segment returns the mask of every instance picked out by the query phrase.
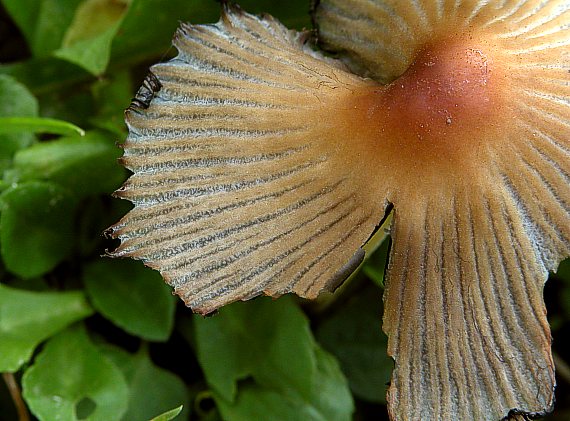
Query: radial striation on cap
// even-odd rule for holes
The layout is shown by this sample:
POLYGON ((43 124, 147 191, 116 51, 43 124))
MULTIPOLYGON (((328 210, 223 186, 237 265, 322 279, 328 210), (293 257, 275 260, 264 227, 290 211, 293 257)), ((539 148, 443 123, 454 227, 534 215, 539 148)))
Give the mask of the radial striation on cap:
POLYGON ((336 55, 333 59, 309 46, 307 34, 290 31, 270 16, 257 17, 226 4, 220 21, 212 25, 182 25, 173 40, 179 55, 156 66, 125 114, 129 132, 121 162, 134 173, 116 195, 134 202, 135 208, 108 231, 122 242, 111 256, 138 258, 157 270, 192 310, 207 314, 226 304, 264 294, 276 297, 289 291, 310 299, 336 287, 364 259, 363 247, 390 207, 395 211, 390 233, 393 241, 387 273, 384 322, 395 367, 388 393, 389 414, 393 420, 499 420, 514 414, 540 415, 553 409, 555 378, 542 288, 548 276, 570 252, 570 5, 567 0, 320 0, 314 14, 320 45, 336 55))

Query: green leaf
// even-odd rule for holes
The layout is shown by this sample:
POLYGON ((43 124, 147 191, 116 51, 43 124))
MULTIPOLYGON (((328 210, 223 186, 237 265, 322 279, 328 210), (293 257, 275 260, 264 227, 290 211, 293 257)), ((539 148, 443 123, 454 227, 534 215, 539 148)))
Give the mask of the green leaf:
POLYGON ((93 303, 94 307, 105 317, 129 333, 153 341, 164 341, 168 339, 173 328, 175 303, 170 287, 166 285, 158 273, 145 267, 142 263, 129 260, 105 260, 92 263, 86 267, 84 275, 86 290, 93 303))
POLYGON ((208 382, 219 394, 230 401, 234 399, 237 389, 237 381, 252 376, 258 383, 268 386, 285 386, 299 391, 304 394, 310 394, 311 382, 316 370, 313 341, 306 318, 287 296, 275 302, 267 299, 260 299, 247 303, 237 303, 222 309, 219 315, 205 319, 195 315, 195 327, 198 358, 206 374, 208 382))
POLYGON ((103 193, 109 194, 119 186, 125 177, 125 171, 116 161, 122 152, 116 147, 112 139, 99 132, 88 132, 85 137, 75 136, 47 142, 42 142, 20 151, 14 156, 14 168, 7 177, 7 181, 11 183, 27 181, 37 179, 53 181, 67 188, 75 194, 77 198, 103 193))
POLYGON ((72 20, 77 6, 82 0, 2 0, 3 4, 26 38, 29 46, 35 56, 40 57, 48 55, 54 50, 60 47, 62 40, 67 29, 72 20))
POLYGON ((153 418, 151 421, 169 421, 176 418, 182 411, 183 408, 183 404, 178 407, 163 413, 158 416, 153 418))
POLYGON ((81 136, 85 135, 84 130, 72 124, 67 122, 49 118, 31 117, 0 117, 0 134, 9 133, 16 133, 24 131, 35 133, 46 133, 66 135, 67 134, 77 134, 81 136))
POLYGON ((145 421, 154 416, 158 419, 170 420, 183 412, 181 419, 189 419, 188 411, 182 411, 183 407, 189 407, 189 396, 187 388, 183 381, 177 376, 170 372, 154 365, 149 356, 146 347, 134 355, 116 347, 105 347, 105 353, 123 373, 129 386, 128 409, 122 419, 126 421, 145 421), (161 415, 156 416, 177 405, 181 406, 161 415))
POLYGON ((218 406, 226 421, 253 419, 289 420, 349 420, 353 407, 346 381, 334 359, 320 350, 311 335, 307 319, 289 296, 273 302, 269 299, 260 299, 246 303, 236 303, 222 309, 219 315, 207 319, 195 318, 195 340, 198 358, 208 383, 212 388, 218 406), (334 391, 332 399, 321 396, 321 390, 334 391), (253 382, 242 383, 238 388, 238 381, 251 378, 253 382))
MULTIPOLYGON (((12 77, 5 75, 0 75, 0 117, 35 117, 38 113, 38 103, 34 96, 30 93, 26 87, 18 82, 12 77)), ((22 133, 0 134, 0 172, 9 167, 14 152, 33 143, 35 139, 34 135, 28 132, 20 132, 22 133)))
POLYGON ((33 292, 15 289, 0 284, 0 372, 15 372, 30 359, 33 351, 40 343, 72 323, 94 313, 81 292, 33 292))
MULTIPOLYGON (((143 60, 154 55, 163 56, 169 49, 174 32, 181 22, 188 22, 194 24, 216 22, 220 17, 220 4, 213 0, 140 0, 133 0, 117 34, 113 42, 112 57, 118 60, 134 62, 143 60), (148 36, 148 30, 152 28, 152 37, 148 36)), ((305 0, 294 0, 287 2, 276 2, 272 0, 247 0, 238 2, 249 12, 256 13, 271 13, 283 21, 286 25, 297 28, 310 27, 309 3, 305 0)))
POLYGON ((394 362, 387 355, 387 339, 381 330, 381 317, 382 313, 381 302, 382 291, 374 286, 370 286, 352 297, 329 318, 320 325, 317 331, 317 339, 323 346, 337 357, 355 395, 362 399, 373 402, 385 403, 386 385, 389 381, 394 362))
MULTIPOLYGON (((171 46, 171 39, 180 22, 204 23, 218 21, 220 14, 220 4, 213 0, 136 0, 132 0, 112 41, 111 54, 111 64, 114 70, 123 69, 134 64, 143 62, 147 63, 164 59, 169 53, 173 54, 174 50, 171 46)), ((38 95, 91 79, 86 70, 74 64, 50 57, 29 60, 22 63, 0 65, 0 73, 12 76, 28 86, 30 90, 38 95)), ((135 92, 131 92, 128 96, 129 100, 135 92)))
POLYGON ((67 30, 63 42, 63 47, 68 46, 82 40, 90 40, 111 28, 115 27, 121 20, 126 11, 129 0, 84 0, 77 9, 72 23, 67 30))
POLYGON ((64 331, 51 339, 36 359, 34 363, 25 373, 22 381, 24 398, 33 414, 41 420, 76 420, 83 419, 107 421, 120 420, 127 409, 128 387, 121 372, 90 340, 83 326, 78 325, 64 331))
POLYGON ((111 50, 111 44, 127 8, 127 2, 115 0, 85 0, 77 9, 75 16, 65 35, 62 47, 55 52, 54 56, 70 61, 85 69, 94 75, 101 75, 105 70, 109 62, 111 50))
POLYGON ((216 401, 225 421, 245 421, 267 419, 274 421, 282 421, 313 420, 318 421, 351 420, 353 404, 351 396, 345 386, 346 380, 343 376, 334 357, 320 349, 316 349, 315 353, 317 365, 317 369, 310 395, 295 395, 290 392, 269 388, 265 388, 258 385, 249 383, 242 386, 235 403, 231 403, 221 397, 217 397, 216 401))
POLYGON ((175 31, 181 22, 201 23, 218 21, 220 14, 220 5, 214 0, 132 0, 119 31, 113 41, 112 50, 112 57, 115 62, 129 63, 138 62, 155 57, 159 59, 165 55, 171 48, 171 41, 175 31))
POLYGON ((29 278, 41 275, 51 270, 60 262, 70 254, 74 245, 73 230, 75 207, 76 202, 67 190, 54 183, 33 181, 20 184, 5 190, 0 197, 0 241, 2 258, 8 270, 24 278, 29 278))

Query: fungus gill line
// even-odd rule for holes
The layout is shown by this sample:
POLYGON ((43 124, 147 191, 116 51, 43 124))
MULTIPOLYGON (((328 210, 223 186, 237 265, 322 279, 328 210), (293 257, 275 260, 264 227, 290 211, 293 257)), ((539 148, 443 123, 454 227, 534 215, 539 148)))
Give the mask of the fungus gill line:
MULTIPOLYGON (((570 254, 569 234, 570 106, 569 4, 564 1, 445 1, 443 13, 428 13, 430 25, 419 22, 415 37, 398 36, 398 50, 410 51, 406 67, 423 46, 453 34, 454 39, 486 40, 475 47, 489 56, 490 77, 501 88, 491 94, 492 112, 501 119, 473 120, 478 129, 466 137, 463 130, 453 131, 456 115, 436 134, 426 123, 428 112, 438 106, 432 95, 439 85, 428 85, 421 97, 410 97, 420 105, 412 117, 420 120, 409 127, 429 146, 416 142, 402 130, 394 170, 414 168, 416 188, 406 188, 404 172, 386 182, 399 188, 388 190, 388 200, 394 204, 393 246, 386 282, 384 328, 389 337, 389 351, 396 363, 389 391, 389 411, 393 420, 432 419, 440 420, 463 419, 497 420, 507 416, 512 408, 527 414, 543 413, 552 409, 554 380, 549 331, 541 292, 549 270, 555 270, 559 262, 570 254), (448 148, 438 149, 444 140, 471 157, 446 168, 448 148), (407 141, 416 147, 406 151, 407 141), (469 151, 469 141, 477 147, 469 151)), ((384 63, 398 64, 398 59, 373 46, 382 45, 396 20, 384 11, 388 10, 405 19, 415 13, 404 2, 378 0, 366 18, 380 26, 374 39, 369 24, 361 25, 352 17, 373 2, 322 0, 316 17, 323 46, 343 54, 353 69, 383 82, 394 79, 404 73, 384 63)), ((393 104, 367 99, 359 103, 369 107, 375 118, 381 120, 375 133, 387 133, 383 117, 393 104)), ((392 84, 406 92, 405 84, 400 77, 392 84)), ((407 124, 404 116, 396 115, 396 125, 407 124)), ((412 77, 412 88, 426 82, 412 77)), ((439 4, 426 0, 426 11, 439 4)), ((374 88, 374 92, 383 95, 382 89, 374 88)), ((409 99, 401 105, 409 108, 409 99)))
POLYGON ((151 68, 162 86, 146 109, 130 109, 126 115, 130 133, 125 145, 124 165, 135 173, 116 195, 136 203, 135 209, 108 232, 121 239, 121 245, 111 254, 137 258, 158 269, 181 297, 196 311, 208 313, 226 302, 253 295, 261 289, 275 296, 292 291, 313 298, 328 285, 368 237, 383 214, 383 202, 373 201, 374 193, 354 191, 355 178, 363 177, 342 164, 346 157, 346 147, 339 148, 327 104, 363 81, 343 71, 342 67, 318 60, 307 54, 297 36, 269 18, 261 20, 234 9, 227 12, 217 25, 205 27, 182 26, 174 40, 180 55, 172 61, 151 68), (270 64, 261 66, 263 57, 274 58, 270 64), (323 116, 318 125, 312 120, 315 113, 323 116))
POLYGON ((122 162, 135 173, 115 195, 131 200, 136 207, 108 231, 122 242, 112 255, 134 257, 157 269, 192 310, 205 314, 233 301, 248 299, 262 293, 276 297, 289 291, 310 299, 338 284, 346 271, 361 262, 363 245, 382 218, 387 204, 394 205, 393 242, 386 282, 384 326, 395 367, 387 398, 392 420, 504 419, 513 409, 531 415, 551 410, 555 382, 550 347, 551 339, 541 292, 549 271, 570 254, 570 38, 568 0, 414 0, 321 0, 315 16, 323 46, 339 53, 344 62, 327 58, 304 44, 306 37, 288 30, 271 17, 256 17, 228 5, 216 25, 182 25, 174 39, 178 57, 151 68, 160 86, 145 109, 140 98, 126 111, 129 133, 122 162))

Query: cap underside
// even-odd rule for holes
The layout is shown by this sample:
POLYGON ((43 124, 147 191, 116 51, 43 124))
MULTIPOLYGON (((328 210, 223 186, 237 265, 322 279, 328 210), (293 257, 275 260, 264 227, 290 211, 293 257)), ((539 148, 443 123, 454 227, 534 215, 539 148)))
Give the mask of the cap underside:
POLYGON ((288 30, 271 17, 259 18, 228 6, 217 25, 182 25, 173 41, 180 54, 173 60, 153 66, 152 93, 147 88, 126 114, 129 131, 122 163, 134 173, 116 195, 132 201, 136 207, 109 231, 122 242, 112 255, 134 257, 159 271, 192 310, 206 314, 230 302, 263 294, 275 296, 290 292, 310 298, 337 285, 362 256, 360 249, 380 222, 389 203, 394 205, 393 242, 386 284, 384 325, 395 367, 388 394, 389 412, 394 420, 500 420, 512 410, 532 414, 551 410, 554 397, 554 370, 550 350, 551 338, 542 295, 544 282, 570 252, 570 6, 567 1, 321 0, 315 16, 323 46, 340 54, 342 62, 328 58, 304 45, 305 37, 288 30), (448 64, 478 50, 490 60, 484 87, 488 100, 480 114, 472 113, 482 95, 460 76, 447 78, 448 64), (427 68, 407 77, 405 72, 419 60, 424 68, 426 47, 443 62, 434 77, 427 68), (434 96, 433 91, 444 86, 452 92, 434 96), (456 47, 461 54, 446 54, 456 47))

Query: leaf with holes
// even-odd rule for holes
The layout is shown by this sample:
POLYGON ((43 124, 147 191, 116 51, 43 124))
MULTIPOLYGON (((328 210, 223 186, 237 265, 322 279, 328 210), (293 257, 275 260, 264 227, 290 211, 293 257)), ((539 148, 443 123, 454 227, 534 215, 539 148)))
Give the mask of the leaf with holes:
POLYGON ((334 357, 320 349, 310 333, 307 319, 290 297, 284 297, 274 302, 268 299, 260 299, 247 303, 236 303, 221 310, 218 316, 207 319, 196 317, 194 321, 197 355, 205 374, 207 382, 213 389, 216 402, 225 420, 230 421, 257 419, 286 420, 301 419, 309 421, 326 420, 334 421, 349 420, 353 409, 352 399, 345 379, 334 357))
POLYGON ((235 402, 230 402, 215 393, 216 402, 224 420, 229 421, 247 421, 266 418, 275 421, 291 421, 295 420, 314 421, 347 421, 352 419, 351 415, 353 408, 352 398, 346 387, 346 381, 334 357, 319 348, 315 348, 316 370, 313 381, 311 391, 308 395, 301 394, 298 390, 276 389, 261 386, 257 384, 245 383, 241 386, 235 402))
POLYGON ((120 420, 127 409, 128 395, 128 386, 121 372, 90 340, 83 326, 78 325, 64 331, 50 340, 31 366, 25 373, 22 380, 24 398, 33 414, 40 420, 54 420, 58 419, 71 421, 83 419, 107 421, 120 420))

